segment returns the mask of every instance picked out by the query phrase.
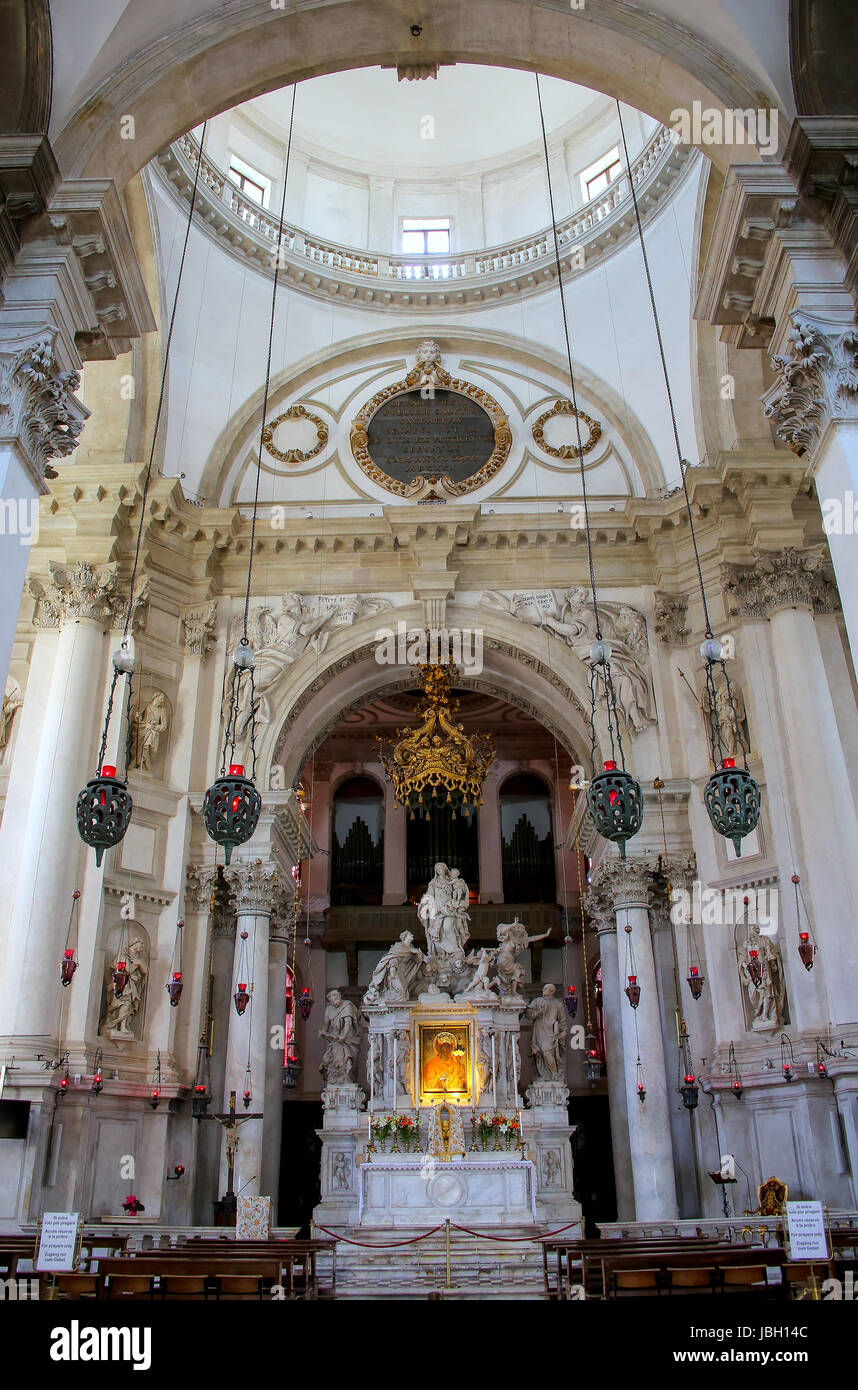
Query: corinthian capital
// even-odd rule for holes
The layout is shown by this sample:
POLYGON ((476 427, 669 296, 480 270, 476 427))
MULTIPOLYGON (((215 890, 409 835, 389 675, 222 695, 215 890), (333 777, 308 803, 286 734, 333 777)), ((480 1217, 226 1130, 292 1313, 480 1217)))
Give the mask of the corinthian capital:
POLYGON ((229 885, 237 915, 271 915, 283 893, 286 884, 276 864, 256 860, 248 862, 234 864, 224 869, 224 875, 229 885))
POLYGON ((785 353, 772 357, 772 365, 777 375, 776 381, 761 397, 766 413, 773 421, 777 433, 798 456, 814 448, 824 423, 830 418, 858 418, 858 328, 853 324, 843 324, 809 315, 799 310, 792 310, 792 324, 785 353))
POLYGON ((61 627, 67 622, 89 619, 106 627, 113 622, 119 598, 117 591, 117 562, 94 566, 81 562, 66 566, 50 562, 50 580, 29 578, 28 590, 38 601, 34 622, 38 628, 61 627))
POLYGON ((189 864, 186 870, 186 885, 185 900, 186 910, 195 911, 211 910, 212 898, 217 876, 216 866, 189 864))
POLYGON ((742 619, 765 619, 783 608, 805 608, 814 613, 831 613, 840 605, 828 558, 820 551, 798 551, 788 546, 783 551, 763 553, 751 566, 726 565, 722 567, 722 586, 732 611, 742 619))
POLYGON ((688 618, 688 594, 676 595, 658 591, 654 595, 654 625, 657 636, 668 647, 685 646, 689 635, 688 618))
POLYGON ((593 888, 602 889, 615 911, 627 908, 649 908, 653 895, 657 891, 656 876, 659 867, 653 860, 639 856, 630 856, 625 859, 605 856, 593 875, 593 888))
POLYGON ((54 353, 55 329, 46 327, 33 337, 10 344, 6 350, 0 350, 0 435, 15 436, 23 446, 33 475, 44 491, 43 480, 50 458, 67 456, 76 448, 83 425, 90 413, 73 393, 81 386, 78 372, 61 369, 54 353))

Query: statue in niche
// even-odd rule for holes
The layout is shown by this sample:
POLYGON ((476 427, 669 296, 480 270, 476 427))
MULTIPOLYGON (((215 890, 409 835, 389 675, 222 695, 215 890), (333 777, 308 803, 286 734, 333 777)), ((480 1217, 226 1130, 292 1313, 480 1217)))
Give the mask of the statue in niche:
POLYGON ((162 735, 166 733, 169 722, 169 714, 166 695, 163 691, 155 690, 144 707, 132 716, 131 731, 131 761, 133 766, 143 771, 151 771, 151 764, 158 751, 162 735))
POLYGON ((319 1067, 326 1085, 347 1084, 355 1081, 355 1069, 360 1041, 360 1028, 357 1011, 350 1001, 344 1000, 339 990, 333 989, 327 993, 327 1006, 325 1012, 324 1027, 320 1029, 320 1036, 328 1040, 319 1067))
POLYGON ((106 966, 106 979, 105 983, 107 1006, 99 1034, 117 1041, 132 1040, 136 1037, 133 1026, 141 1011, 144 996, 148 967, 146 943, 139 937, 131 937, 124 955, 129 978, 122 993, 117 999, 112 978, 115 957, 109 954, 106 966))
POLYGON ((755 924, 749 922, 743 960, 740 959, 739 974, 746 1001, 746 1011, 751 1031, 768 1031, 784 1025, 787 1021, 786 1012, 786 990, 784 970, 778 949, 772 939, 760 932, 755 924), (760 984, 755 986, 748 969, 747 958, 750 949, 756 949, 762 969, 760 984))
POLYGON ((374 1098, 382 1098, 384 1088, 384 1034, 371 1034, 370 1039, 370 1047, 367 1054, 367 1084, 374 1098))
POLYGON ((490 1028, 483 1027, 478 1030, 476 1060, 476 1068, 480 1097, 491 1088, 493 1081, 492 1056, 491 1039, 492 1035, 490 1028))
POLYGON ((546 1187, 558 1186, 561 1166, 560 1158, 556 1151, 552 1150, 548 1150, 544 1155, 543 1160, 543 1185, 546 1187))
POLYGON ((374 1004, 381 1001, 402 1002, 408 999, 411 986, 426 960, 422 951, 413 945, 414 940, 413 933, 406 930, 401 933, 398 942, 394 943, 377 964, 371 978, 370 984, 364 997, 364 1004, 374 1004))
POLYGON ((337 1190, 347 1190, 349 1186, 348 1163, 348 1157, 346 1153, 339 1151, 333 1155, 332 1168, 333 1187, 337 1190))
MULTIPOLYGON (((611 670, 618 705, 629 729, 636 734, 656 721, 649 672, 649 651, 645 617, 627 604, 600 600, 599 611, 603 635, 612 647, 611 670)), ((573 586, 563 591, 523 592, 509 596, 498 590, 485 592, 480 600, 483 606, 502 612, 516 620, 551 631, 583 661, 588 660, 590 646, 597 636, 591 595, 583 586, 573 586)))
POLYGON ((496 930, 496 936, 499 944, 495 960, 495 967, 502 994, 507 997, 514 998, 520 997, 518 991, 524 980, 524 968, 516 962, 516 957, 532 944, 546 939, 551 933, 550 927, 546 932, 530 937, 517 915, 511 923, 498 923, 496 930))
POLYGON ((12 727, 16 713, 23 703, 23 696, 19 683, 11 676, 7 676, 0 718, 0 753, 8 746, 10 740, 12 727))
POLYGON ((455 867, 451 871, 445 863, 436 863, 434 875, 418 905, 418 917, 425 929, 428 957, 463 955, 465 944, 468 940, 470 919, 467 909, 470 890, 455 867))
POLYGON ((550 983, 543 987, 542 996, 532 1001, 524 1012, 533 1022, 531 1048, 536 1071, 539 1078, 550 1081, 562 1079, 562 1069, 566 1043, 567 1015, 564 1003, 556 999, 556 987, 550 983))
POLYGON ((411 1054, 411 1041, 410 1032, 406 1030, 396 1030, 396 1041, 395 1076, 394 1078, 394 1052, 392 1040, 388 1047, 387 1070, 387 1077, 394 1081, 396 1096, 409 1095, 408 1082, 408 1066, 411 1054))

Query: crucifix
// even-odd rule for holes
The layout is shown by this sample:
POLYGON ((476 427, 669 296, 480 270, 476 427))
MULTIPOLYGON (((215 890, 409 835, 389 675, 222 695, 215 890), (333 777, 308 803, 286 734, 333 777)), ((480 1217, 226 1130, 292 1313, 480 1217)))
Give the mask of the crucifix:
POLYGON ((227 1190, 223 1197, 214 1203, 215 1225, 235 1225, 237 1210, 237 1199, 234 1189, 234 1172, 235 1158, 239 1140, 239 1126, 246 1121, 263 1118, 262 1112, 250 1112, 239 1117, 236 1113, 236 1091, 230 1092, 228 1113, 223 1114, 207 1115, 205 1118, 215 1121, 223 1126, 225 1133, 225 1140, 227 1163, 227 1190))

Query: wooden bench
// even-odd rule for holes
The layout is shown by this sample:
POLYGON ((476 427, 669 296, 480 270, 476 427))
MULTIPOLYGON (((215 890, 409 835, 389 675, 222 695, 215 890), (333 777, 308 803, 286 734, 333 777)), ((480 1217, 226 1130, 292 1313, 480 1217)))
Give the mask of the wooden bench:
POLYGON ((789 1283, 784 1279, 785 1253, 782 1249, 720 1245, 706 1250, 650 1250, 635 1255, 621 1254, 584 1257, 585 1271, 588 1260, 600 1258, 605 1296, 610 1299, 621 1297, 628 1292, 657 1296, 662 1294, 715 1293, 726 1295, 737 1293, 771 1297, 788 1297, 789 1283), (769 1284, 766 1271, 774 1268, 781 1272, 781 1281, 769 1284), (693 1279, 689 1277, 689 1271, 694 1271, 693 1279))
MULTIPOLYGON (((605 1252, 631 1255, 656 1250, 662 1252, 672 1249, 703 1251, 720 1246, 724 1243, 715 1238, 665 1236, 667 1237, 626 1238, 622 1240, 588 1239, 551 1240, 542 1242, 544 1291, 548 1299, 569 1299, 572 1285, 584 1284, 584 1255, 602 1256, 605 1252)), ((588 1297, 602 1297, 604 1293, 600 1267, 593 1265, 589 1269, 590 1283, 585 1287, 588 1297)))

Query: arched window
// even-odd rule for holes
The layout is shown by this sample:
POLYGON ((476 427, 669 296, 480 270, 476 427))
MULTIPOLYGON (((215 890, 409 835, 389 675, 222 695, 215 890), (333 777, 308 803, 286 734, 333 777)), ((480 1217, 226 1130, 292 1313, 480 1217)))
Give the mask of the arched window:
POLYGON ((382 900, 383 880, 383 853, 384 797, 378 784, 366 777, 352 777, 343 782, 334 794, 331 860, 331 904, 335 906, 380 905, 382 900))
POLYGON ((500 790, 503 889, 505 901, 513 903, 556 902, 556 876, 550 793, 540 778, 527 774, 517 774, 507 778, 500 790))

